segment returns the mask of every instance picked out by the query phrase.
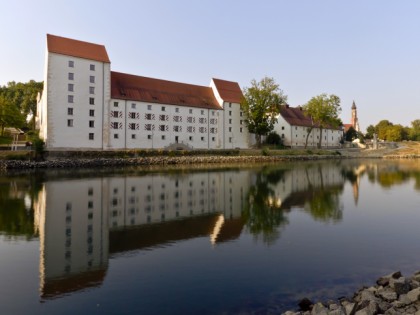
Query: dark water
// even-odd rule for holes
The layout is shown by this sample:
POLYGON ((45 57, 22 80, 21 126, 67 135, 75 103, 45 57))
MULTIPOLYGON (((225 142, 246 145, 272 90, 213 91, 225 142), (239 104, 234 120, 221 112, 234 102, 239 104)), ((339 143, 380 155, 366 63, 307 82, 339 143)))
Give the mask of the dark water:
POLYGON ((296 306, 297 301, 305 296, 314 299, 333 299, 350 294, 359 287, 372 284, 379 276, 399 269, 407 275, 420 268, 420 160, 395 162, 375 161, 342 161, 311 163, 291 163, 243 168, 183 169, 148 170, 138 169, 69 172, 59 171, 0 175, 0 314, 274 314, 296 306))

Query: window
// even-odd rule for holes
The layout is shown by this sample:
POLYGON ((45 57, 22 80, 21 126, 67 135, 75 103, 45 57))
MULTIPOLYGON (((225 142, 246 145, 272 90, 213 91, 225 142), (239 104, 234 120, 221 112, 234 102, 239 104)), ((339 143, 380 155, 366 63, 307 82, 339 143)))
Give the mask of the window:
POLYGON ((147 113, 146 115, 145 113, 145 119, 148 120, 154 120, 154 114, 147 113))
POLYGON ((74 73, 68 73, 68 80, 74 80, 74 73))
POLYGON ((91 71, 95 71, 95 65, 94 64, 90 64, 90 69, 91 71))
POLYGON ((95 101, 94 103, 94 98, 92 97, 89 98, 89 103, 90 105, 94 105, 95 101))
POLYGON ((187 126, 187 132, 192 133, 196 132, 195 131, 195 127, 191 126, 187 126))
POLYGON ((189 109, 189 114, 192 114, 193 112, 193 110, 191 109, 189 109))
POLYGON ((90 117, 94 117, 94 110, 89 110, 89 115, 90 117))
POLYGON ((297 130, 297 127, 295 127, 295 130, 297 130))
POLYGON ((147 105, 147 110, 151 110, 152 109, 152 105, 147 105))
POLYGON ((283 126, 282 125, 281 130, 284 130, 285 127, 283 126))
POLYGON ((161 108, 162 111, 165 111, 166 109, 165 105, 164 107, 163 105, 161 108))
POLYGON ((243 116, 243 112, 241 110, 240 114, 241 118, 243 116))
POLYGON ((229 132, 232 132, 232 127, 229 127, 229 132))
POLYGON ((159 130, 162 131, 167 131, 168 127, 165 125, 159 125, 159 130))
POLYGON ((67 126, 69 127, 73 127, 73 119, 68 119, 67 122, 67 126))
POLYGON ((193 137, 191 136, 189 136, 189 141, 193 141, 193 137))
POLYGON ((178 113, 179 113, 179 108, 175 108, 175 112, 178 113))
POLYGON ((114 129, 118 129, 118 122, 111 122, 111 128, 114 129))
POLYGON ((74 101, 74 96, 72 95, 68 95, 68 103, 73 103, 74 101))
POLYGON ((207 123, 207 119, 205 118, 199 118, 199 123, 203 124, 207 123))
POLYGON ((165 135, 162 135, 161 138, 163 140, 167 139, 166 138, 165 135))
POLYGON ((89 133, 89 140, 94 140, 94 133, 89 133))
POLYGON ((229 116, 232 116, 232 111, 229 111, 229 116))
POLYGON ((68 90, 69 92, 73 92, 74 90, 74 84, 68 84, 68 90))
POLYGON ((91 94, 95 94, 95 87, 89 87, 89 93, 91 94))
POLYGON ((134 119, 136 119, 136 115, 137 116, 135 112, 129 112, 129 116, 128 114, 129 118, 134 119))
POLYGON ((128 125, 129 129, 134 130, 138 130, 139 128, 139 124, 133 123, 129 123, 128 125))
POLYGON ((205 137, 201 137, 201 141, 205 141, 205 137))
POLYGON ((90 76, 90 83, 95 83, 95 76, 90 76))
POLYGON ((189 116, 187 118, 187 122, 190 123, 195 123, 195 117, 189 116))
POLYGON ((74 61, 70 60, 68 62, 68 67, 69 67, 73 68, 74 66, 74 61))
POLYGON ((204 110, 201 110, 201 115, 204 115, 204 110))
POLYGON ((118 139, 119 137, 119 135, 118 134, 114 134, 114 139, 118 139))
POLYGON ((174 116, 173 117, 173 121, 176 122, 182 122, 182 116, 178 116, 176 115, 174 116))
POLYGON ((285 138, 284 132, 281 136, 283 138, 285 138))
POLYGON ((240 125, 242 125, 243 121, 241 119, 240 121, 240 125))
POLYGON ((232 137, 229 138, 229 143, 232 143, 232 137))
POLYGON ((94 122, 95 121, 91 120, 89 122, 89 127, 92 128, 94 127, 94 122))
POLYGON ((202 133, 206 133, 207 132, 207 128, 203 127, 199 127, 199 132, 202 133))
POLYGON ((114 107, 118 107, 119 103, 118 102, 114 102, 114 107))
POLYGON ((150 135, 147 135, 147 139, 150 139, 148 140, 152 139, 152 135, 148 134, 150 135))
POLYGON ((159 115, 159 120, 162 121, 167 121, 168 119, 168 115, 159 115))
POLYGON ((173 126, 173 131, 176 132, 181 132, 182 130, 182 126, 178 126, 177 125, 173 126))
POLYGON ((229 119, 229 124, 232 124, 232 119, 229 119))
POLYGON ((68 115, 73 115, 73 108, 68 108, 68 115))
POLYGON ((112 111, 111 114, 112 112, 112 117, 117 118, 119 117, 119 111, 112 111))
POLYGON ((229 108, 231 108, 232 104, 233 103, 229 103, 229 108))
POLYGON ((131 106, 132 109, 136 109, 136 104, 134 103, 132 103, 131 106))
POLYGON ((213 112, 212 110, 212 116, 216 115, 215 114, 214 110, 213 112))
POLYGON ((136 134, 132 134, 131 137, 131 139, 136 139, 136 134))
POLYGON ((242 133, 242 128, 240 128, 240 133, 242 133))
POLYGON ((212 141, 214 142, 215 141, 215 137, 212 137, 212 141))

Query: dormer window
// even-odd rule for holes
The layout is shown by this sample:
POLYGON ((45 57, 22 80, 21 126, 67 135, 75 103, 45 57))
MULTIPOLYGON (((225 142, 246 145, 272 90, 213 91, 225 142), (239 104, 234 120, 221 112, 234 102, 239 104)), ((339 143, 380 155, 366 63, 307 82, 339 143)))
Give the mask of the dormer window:
POLYGON ((90 64, 90 69, 91 71, 95 71, 95 65, 94 64, 90 64))
POLYGON ((72 68, 74 67, 74 61, 70 60, 68 62, 68 66, 72 68))

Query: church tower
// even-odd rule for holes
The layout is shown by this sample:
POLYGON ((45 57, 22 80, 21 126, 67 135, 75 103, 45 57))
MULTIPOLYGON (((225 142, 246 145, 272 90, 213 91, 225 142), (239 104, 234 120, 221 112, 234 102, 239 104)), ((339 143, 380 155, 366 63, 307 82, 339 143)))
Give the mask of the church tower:
POLYGON ((360 131, 358 119, 357 114, 357 109, 354 101, 353 100, 352 109, 351 107, 352 111, 351 124, 354 129, 358 132, 360 131))

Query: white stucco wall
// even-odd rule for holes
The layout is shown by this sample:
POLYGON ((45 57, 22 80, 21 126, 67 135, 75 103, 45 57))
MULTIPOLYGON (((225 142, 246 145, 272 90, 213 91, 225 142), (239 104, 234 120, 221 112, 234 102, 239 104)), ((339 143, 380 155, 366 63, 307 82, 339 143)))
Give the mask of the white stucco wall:
POLYGON ((109 98, 109 83, 110 69, 109 64, 52 53, 48 53, 48 73, 46 82, 47 98, 46 103, 47 127, 47 131, 43 133, 48 148, 87 148, 98 149, 102 148, 103 142, 102 136, 103 128, 104 108, 109 98), (74 67, 69 67, 69 61, 73 61, 74 67), (69 84, 73 84, 73 91, 69 90, 69 84), (69 73, 73 73, 73 79, 69 79, 69 73), (90 104, 90 98, 94 98, 94 104, 90 104), (90 65, 94 65, 95 69, 90 71, 90 65), (91 75, 94 79, 94 82, 90 82, 91 75), (89 134, 93 134, 93 139, 90 139, 89 134), (73 101, 69 100, 69 97, 73 97, 73 101), (70 107, 73 112, 69 112, 70 107))

